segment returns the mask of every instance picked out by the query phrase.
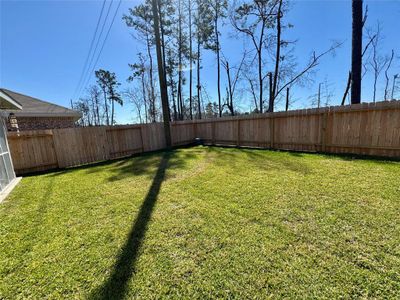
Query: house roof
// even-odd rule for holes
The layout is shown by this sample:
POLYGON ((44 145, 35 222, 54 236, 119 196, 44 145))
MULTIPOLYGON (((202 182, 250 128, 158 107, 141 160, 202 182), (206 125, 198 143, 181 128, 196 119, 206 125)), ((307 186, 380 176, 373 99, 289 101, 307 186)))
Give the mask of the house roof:
POLYGON ((81 118, 81 113, 77 111, 58 105, 48 102, 39 99, 2 88, 0 88, 0 95, 4 94, 20 105, 21 109, 19 110, 12 108, 5 108, 6 112, 13 113, 17 116, 24 117, 73 117, 77 119, 81 118))
POLYGON ((18 109, 18 110, 22 109, 22 108, 21 104, 16 101, 9 96, 0 89, 0 108, 1 110, 8 109, 18 109))

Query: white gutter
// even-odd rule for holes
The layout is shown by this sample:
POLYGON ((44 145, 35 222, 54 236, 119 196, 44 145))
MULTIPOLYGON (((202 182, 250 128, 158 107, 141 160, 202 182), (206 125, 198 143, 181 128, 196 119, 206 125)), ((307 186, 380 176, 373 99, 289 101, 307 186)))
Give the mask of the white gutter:
POLYGON ((68 117, 76 118, 80 118, 83 116, 79 113, 70 112, 62 113, 47 113, 33 112, 6 110, 5 111, 9 113, 13 113, 16 117, 61 117, 63 118, 68 117))

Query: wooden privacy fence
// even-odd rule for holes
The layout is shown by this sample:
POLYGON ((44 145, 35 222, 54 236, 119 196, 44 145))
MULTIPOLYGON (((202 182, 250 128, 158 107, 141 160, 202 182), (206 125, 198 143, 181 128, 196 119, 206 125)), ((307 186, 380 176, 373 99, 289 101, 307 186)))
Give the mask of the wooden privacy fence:
MULTIPOLYGON (((400 101, 385 102, 360 104, 356 105, 291 111, 241 117, 175 122, 171 124, 172 144, 178 146, 190 144, 198 137, 206 144, 215 145, 225 145, 301 151, 356 154, 400 158, 400 101)), ((20 174, 74 166, 128 156, 133 154, 164 149, 166 145, 163 133, 163 123, 126 126, 77 128, 27 131, 19 133, 11 132, 7 135, 16 173, 20 174)))

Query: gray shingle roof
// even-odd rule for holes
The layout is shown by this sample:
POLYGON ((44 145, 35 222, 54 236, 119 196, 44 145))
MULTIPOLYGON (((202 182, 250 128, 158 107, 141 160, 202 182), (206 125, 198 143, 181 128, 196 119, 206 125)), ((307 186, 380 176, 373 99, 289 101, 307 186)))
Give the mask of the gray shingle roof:
POLYGON ((8 112, 13 113, 17 116, 42 117, 73 117, 77 119, 81 117, 81 114, 77 111, 61 106, 51 103, 32 97, 2 88, 0 90, 22 106, 22 110, 5 110, 8 112))

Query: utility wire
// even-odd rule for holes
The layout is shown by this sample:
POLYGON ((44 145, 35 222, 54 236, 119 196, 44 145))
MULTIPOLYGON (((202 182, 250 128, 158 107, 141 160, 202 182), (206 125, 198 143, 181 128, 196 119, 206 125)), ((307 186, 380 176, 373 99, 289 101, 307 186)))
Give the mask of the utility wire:
POLYGON ((95 62, 91 71, 84 87, 86 87, 90 81, 91 78, 98 62, 99 60, 109 35, 115 20, 117 14, 120 6, 122 2, 122 0, 119 0, 119 2, 114 14, 113 18, 107 32, 104 40, 101 47, 95 62))
MULTIPOLYGON (((90 78, 90 70, 93 62, 96 55, 96 52, 100 43, 104 30, 111 8, 112 4, 113 4, 113 0, 111 0, 109 5, 104 19, 102 25, 93 53, 89 63, 87 71, 84 76, 83 82, 84 84, 87 80, 87 77, 90 78)), ((87 84, 85 86, 85 84, 79 89, 78 96, 79 97, 86 86, 87 84)))
POLYGON ((75 91, 73 95, 73 99, 75 97, 82 83, 83 77, 83 76, 86 72, 86 70, 88 66, 89 59, 91 52, 92 52, 95 39, 97 37, 97 33, 99 28, 100 22, 102 18, 106 0, 103 0, 103 2, 100 14, 98 18, 95 31, 91 41, 89 51, 86 58, 83 69, 82 70, 80 78, 76 87, 75 91))

